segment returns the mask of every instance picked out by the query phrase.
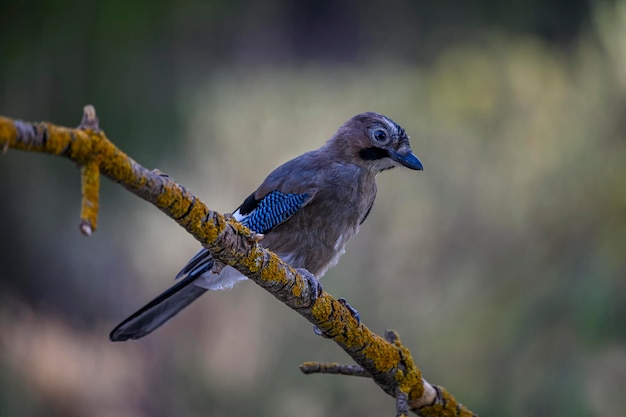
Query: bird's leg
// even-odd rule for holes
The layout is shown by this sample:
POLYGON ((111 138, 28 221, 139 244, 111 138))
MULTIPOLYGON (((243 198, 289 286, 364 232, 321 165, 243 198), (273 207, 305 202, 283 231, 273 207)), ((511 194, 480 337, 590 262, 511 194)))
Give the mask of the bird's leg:
POLYGON ((348 303, 346 299, 342 297, 337 300, 341 304, 348 309, 352 316, 357 322, 358 326, 361 323, 360 316, 359 312, 348 303))

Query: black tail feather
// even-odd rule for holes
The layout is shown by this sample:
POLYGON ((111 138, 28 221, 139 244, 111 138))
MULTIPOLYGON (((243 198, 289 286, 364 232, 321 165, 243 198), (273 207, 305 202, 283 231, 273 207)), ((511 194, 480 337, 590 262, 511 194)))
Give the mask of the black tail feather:
POLYGON ((145 336, 162 325, 207 291, 207 289, 192 284, 198 277, 194 275, 186 277, 168 289, 121 323, 111 332, 109 337, 111 341, 125 341, 129 339, 138 339, 145 336))

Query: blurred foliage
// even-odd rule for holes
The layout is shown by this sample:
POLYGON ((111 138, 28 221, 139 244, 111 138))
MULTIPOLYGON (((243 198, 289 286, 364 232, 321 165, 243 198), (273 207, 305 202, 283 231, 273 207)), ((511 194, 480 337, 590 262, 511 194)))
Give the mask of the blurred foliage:
MULTIPOLYGON (((365 323, 380 334, 386 328, 396 328, 431 382, 446 386, 458 399, 482 415, 625 416, 626 411, 626 261, 626 2, 466 2, 453 8, 434 1, 399 2, 383 7, 373 2, 198 2, 7 2, 0 4, 0 114, 75 126, 85 103, 94 103, 108 136, 141 163, 168 172, 218 211, 230 212, 278 163, 322 144, 346 118, 368 109, 385 113, 404 126, 426 168, 422 174, 399 169, 379 176, 379 197, 371 216, 340 262, 324 279, 324 288, 358 308, 365 323)), ((337 347, 315 336, 308 324, 249 282, 225 293, 207 295, 158 332, 137 343, 110 344, 106 334, 121 319, 172 283, 171 278, 198 247, 195 242, 156 210, 112 184, 104 182, 99 230, 90 240, 78 234, 79 175, 66 161, 11 151, 0 160, 0 364, 0 416, 301 415, 305 416, 388 415, 394 403, 368 380, 301 375, 296 367, 302 360, 348 361, 337 347)))

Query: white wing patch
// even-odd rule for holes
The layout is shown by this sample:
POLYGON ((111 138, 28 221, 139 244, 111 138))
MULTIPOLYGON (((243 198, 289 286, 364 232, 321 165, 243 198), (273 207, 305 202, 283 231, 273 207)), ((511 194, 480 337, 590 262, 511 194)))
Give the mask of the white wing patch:
POLYGON ((215 291, 222 290, 227 290, 232 288, 239 282, 248 279, 234 268, 226 265, 219 274, 209 272, 202 274, 199 278, 194 281, 194 285, 215 291))
POLYGON ((246 216, 241 215, 241 214, 238 208, 233 214, 232 212, 232 217, 239 222, 241 222, 244 218, 246 216))

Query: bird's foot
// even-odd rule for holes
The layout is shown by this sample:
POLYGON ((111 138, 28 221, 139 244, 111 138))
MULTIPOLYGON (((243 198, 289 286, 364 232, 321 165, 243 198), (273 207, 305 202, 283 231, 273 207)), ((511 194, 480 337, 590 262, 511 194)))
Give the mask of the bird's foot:
POLYGON ((337 300, 341 304, 348 309, 353 318, 357 321, 357 325, 361 324, 360 316, 359 312, 348 303, 346 299, 342 297, 337 300))
POLYGON ((310 272, 304 268, 297 268, 296 270, 308 283, 310 290, 311 307, 316 302, 318 297, 323 293, 323 287, 320 281, 310 272))
POLYGON ((255 233, 253 233, 247 238, 251 241, 255 243, 257 243, 264 239, 265 235, 263 234, 255 233))

